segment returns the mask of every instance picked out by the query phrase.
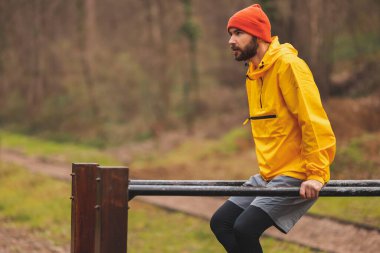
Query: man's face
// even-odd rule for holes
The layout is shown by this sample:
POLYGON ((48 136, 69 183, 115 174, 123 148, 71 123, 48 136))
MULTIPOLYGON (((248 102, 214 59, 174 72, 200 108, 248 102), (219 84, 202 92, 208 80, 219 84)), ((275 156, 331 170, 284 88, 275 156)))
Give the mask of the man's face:
POLYGON ((230 28, 228 31, 231 37, 230 36, 229 44, 232 50, 234 56, 236 61, 246 61, 250 59, 256 55, 257 53, 258 44, 257 43, 257 39, 249 34, 241 30, 234 28, 230 28))

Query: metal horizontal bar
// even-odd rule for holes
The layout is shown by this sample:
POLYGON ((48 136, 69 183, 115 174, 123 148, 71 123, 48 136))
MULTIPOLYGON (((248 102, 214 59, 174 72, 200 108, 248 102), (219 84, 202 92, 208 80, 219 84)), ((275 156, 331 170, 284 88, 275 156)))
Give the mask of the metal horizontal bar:
POLYGON ((240 186, 246 181, 236 180, 184 180, 130 180, 130 185, 184 185, 205 186, 240 186))
MULTIPOLYGON (((179 185, 209 186, 240 186, 246 181, 238 180, 131 180, 130 185, 179 185)), ((370 187, 374 186, 376 187, 380 187, 380 180, 330 180, 326 186, 331 187, 342 187, 340 186, 349 187, 347 186, 354 187, 370 187)))
POLYGON ((331 187, 380 187, 380 180, 330 180, 327 184, 326 186, 331 187))
MULTIPOLYGON (((140 195, 163 196, 299 196, 299 187, 275 187, 269 188, 265 187, 221 186, 189 186, 167 185, 166 186, 160 185, 129 185, 129 192, 132 197, 140 195)), ((320 196, 380 196, 380 187, 325 187, 320 191, 320 196)))

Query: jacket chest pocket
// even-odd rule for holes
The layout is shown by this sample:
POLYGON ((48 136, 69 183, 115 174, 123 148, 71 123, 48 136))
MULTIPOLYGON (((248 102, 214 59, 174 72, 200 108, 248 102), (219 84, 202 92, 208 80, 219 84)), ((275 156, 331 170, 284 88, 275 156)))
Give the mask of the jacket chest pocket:
POLYGON ((280 136, 284 135, 284 129, 282 125, 280 120, 276 114, 264 114, 266 115, 256 116, 252 116, 249 118, 251 122, 252 132, 253 136, 258 138, 263 137, 273 137, 280 136))

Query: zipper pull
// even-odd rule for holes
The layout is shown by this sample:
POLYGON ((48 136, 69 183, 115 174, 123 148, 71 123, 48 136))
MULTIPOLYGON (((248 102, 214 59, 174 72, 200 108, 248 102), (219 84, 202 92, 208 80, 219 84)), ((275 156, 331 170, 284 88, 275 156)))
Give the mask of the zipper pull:
POLYGON ((243 121, 243 126, 244 126, 248 123, 250 118, 246 118, 244 122, 243 121))

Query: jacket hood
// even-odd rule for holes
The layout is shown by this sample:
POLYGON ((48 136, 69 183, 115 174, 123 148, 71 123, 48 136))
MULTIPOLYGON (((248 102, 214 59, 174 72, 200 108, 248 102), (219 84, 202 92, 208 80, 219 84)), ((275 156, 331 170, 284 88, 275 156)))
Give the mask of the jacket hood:
POLYGON ((248 68, 247 75, 250 79, 257 79, 263 76, 267 70, 271 68, 272 66, 280 56, 288 54, 292 54, 296 56, 298 55, 298 51, 290 44, 288 43, 280 44, 277 36, 273 36, 272 41, 268 49, 258 67, 256 69, 254 65, 250 60, 248 68))

